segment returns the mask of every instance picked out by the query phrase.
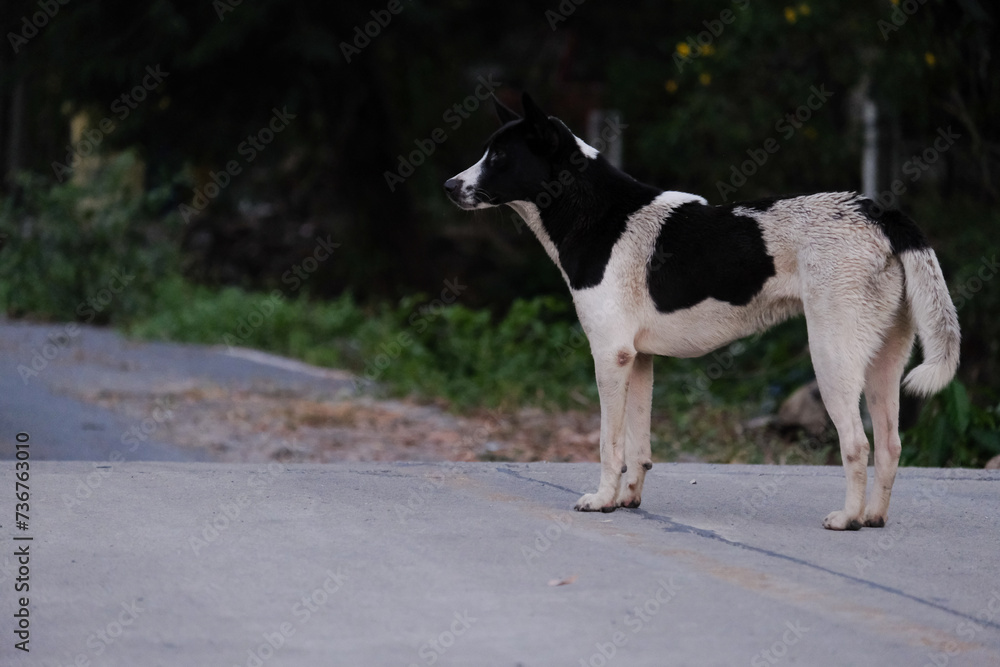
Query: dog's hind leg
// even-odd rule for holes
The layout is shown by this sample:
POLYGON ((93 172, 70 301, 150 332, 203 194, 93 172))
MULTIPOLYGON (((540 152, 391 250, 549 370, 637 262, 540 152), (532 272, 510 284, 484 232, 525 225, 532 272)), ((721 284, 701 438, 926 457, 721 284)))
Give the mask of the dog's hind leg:
POLYGON ((880 349, 867 369, 864 393, 872 419, 874 439, 875 481, 868 500, 864 517, 864 526, 881 527, 885 524, 893 484, 901 451, 898 429, 900 382, 905 365, 910 355, 914 338, 913 326, 904 306, 898 316, 896 323, 889 331, 880 349))
POLYGON ((650 429, 653 375, 653 355, 638 353, 635 358, 627 390, 625 423, 625 460, 628 470, 622 477, 616 500, 616 506, 631 508, 639 507, 646 472, 652 467, 650 444, 650 429))
POLYGON ((823 521, 823 527, 834 530, 856 530, 862 526, 870 446, 861 421, 859 403, 866 368, 879 342, 878 328, 867 327, 861 309, 845 308, 843 303, 837 304, 831 299, 820 299, 822 306, 806 301, 805 308, 811 357, 824 404, 838 432, 842 461, 846 476, 846 494, 844 508, 830 513, 823 521))
POLYGON ((626 402, 630 378, 636 355, 634 348, 627 346, 594 349, 595 367, 601 406, 601 432, 600 441, 601 475, 599 487, 596 493, 583 495, 573 507, 579 511, 597 511, 610 512, 617 508, 616 497, 622 476, 627 470, 625 459, 625 424, 626 402))
POLYGON ((824 519, 823 527, 834 530, 855 530, 860 528, 865 502, 865 490, 867 478, 867 465, 870 447, 860 416, 859 401, 863 379, 863 368, 844 372, 831 367, 832 363, 820 361, 816 358, 829 354, 825 351, 818 352, 814 349, 812 353, 819 387, 825 405, 838 433, 841 456, 847 483, 844 509, 832 512, 824 519))

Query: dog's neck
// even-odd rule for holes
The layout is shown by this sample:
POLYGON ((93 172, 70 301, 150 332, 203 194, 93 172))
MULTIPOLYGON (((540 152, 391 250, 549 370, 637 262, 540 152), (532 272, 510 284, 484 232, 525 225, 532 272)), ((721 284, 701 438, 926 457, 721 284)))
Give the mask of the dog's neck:
POLYGON ((547 191, 536 196, 534 201, 517 201, 508 203, 525 221, 541 243, 549 256, 557 266, 571 289, 582 289, 599 283, 613 246, 624 230, 628 215, 651 201, 662 191, 639 182, 615 168, 601 156, 588 160, 584 169, 568 169, 557 173, 569 176, 549 182, 554 186, 557 182, 562 190, 554 195, 547 191))
POLYGON ((552 241, 542 221, 540 208, 535 203, 528 201, 515 201, 507 203, 525 222, 541 243, 547 254, 560 271, 565 281, 569 284, 569 280, 559 260, 559 250, 552 241))

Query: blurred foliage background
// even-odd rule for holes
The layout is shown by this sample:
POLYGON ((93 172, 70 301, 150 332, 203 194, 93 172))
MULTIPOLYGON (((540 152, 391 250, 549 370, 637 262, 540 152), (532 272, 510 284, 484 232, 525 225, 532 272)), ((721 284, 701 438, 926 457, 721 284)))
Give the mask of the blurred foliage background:
MULTIPOLYGON (((959 381, 928 404, 907 407, 907 460, 926 465, 980 465, 1000 450, 997 432, 1000 291, 994 281, 1000 224, 1000 81, 995 60, 1000 6, 976 0, 921 0, 789 4, 771 1, 610 3, 597 0, 498 3, 393 1, 320 3, 228 0, 126 2, 37 0, 0 5, 0 169, 4 173, 0 217, 0 302, 8 316, 115 324, 136 335, 262 347, 325 364, 345 366, 398 394, 441 397, 460 410, 495 405, 597 408, 591 364, 559 274, 511 211, 460 212, 443 199, 440 183, 476 160, 496 121, 481 97, 489 89, 514 108, 524 89, 583 136, 593 115, 613 110, 624 121, 621 143, 625 171, 661 187, 700 193, 714 203, 798 192, 862 188, 863 107, 878 109, 876 191, 919 221, 937 251, 961 314, 963 349, 959 381), (134 276, 126 290, 100 299, 116 270, 134 276), (272 304, 258 326, 247 320, 265 302, 272 304), (323 238, 339 245, 331 256, 316 252, 323 238)), ((732 360, 708 382, 712 360, 658 360, 657 404, 679 424, 711 405, 747 417, 765 413, 811 376, 801 321, 727 350, 732 360)))

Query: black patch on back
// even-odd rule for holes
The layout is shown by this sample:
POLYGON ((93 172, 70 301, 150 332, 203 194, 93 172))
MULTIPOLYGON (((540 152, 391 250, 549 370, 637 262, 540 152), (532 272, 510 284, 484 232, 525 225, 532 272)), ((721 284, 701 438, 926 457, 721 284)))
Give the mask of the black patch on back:
POLYGON ((558 251, 559 261, 573 291, 597 286, 601 283, 614 246, 625 231, 627 219, 634 213, 651 202, 661 191, 638 181, 611 166, 603 157, 587 161, 586 170, 573 174, 583 187, 575 188, 554 199, 564 206, 544 206, 545 199, 536 199, 546 231, 558 251))
POLYGON ((761 290, 766 280, 776 274, 773 258, 768 254, 759 224, 753 217, 733 214, 732 208, 746 204, 717 207, 691 202, 675 207, 663 221, 647 271, 648 289, 658 311, 666 313, 694 306, 710 297, 737 306, 747 305, 761 290))
POLYGON ((885 210, 871 199, 863 198, 858 200, 858 210, 869 222, 878 226, 890 242, 892 253, 896 255, 908 250, 921 250, 929 247, 926 238, 914 221, 898 210, 885 210))

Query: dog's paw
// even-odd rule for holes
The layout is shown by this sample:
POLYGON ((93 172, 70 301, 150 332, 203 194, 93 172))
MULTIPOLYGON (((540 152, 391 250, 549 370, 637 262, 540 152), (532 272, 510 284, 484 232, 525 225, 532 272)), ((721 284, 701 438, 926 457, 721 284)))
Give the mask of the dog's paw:
POLYGON ((592 511, 611 512, 618 508, 613 499, 604 494, 596 493, 583 495, 574 506, 574 510, 587 512, 592 511))
POLYGON ((617 506, 625 508, 634 509, 639 507, 641 503, 641 498, 638 496, 627 497, 619 498, 617 502, 617 506))
POLYGON ((629 484, 624 484, 622 489, 619 492, 615 500, 615 506, 620 507, 634 509, 639 507, 641 503, 641 485, 634 483, 629 484))
POLYGON ((864 517, 863 526, 870 527, 880 528, 885 526, 886 520, 885 515, 880 515, 868 514, 867 511, 864 517))
POLYGON ((837 510, 829 514, 823 521, 823 527, 830 530, 858 530, 862 527, 862 523, 856 518, 849 517, 843 510, 837 510))
POLYGON ((646 472, 652 467, 652 463, 647 461, 641 464, 631 464, 629 467, 629 474, 623 476, 620 482, 620 486, 615 499, 615 506, 634 509, 640 507, 642 493, 646 472))

